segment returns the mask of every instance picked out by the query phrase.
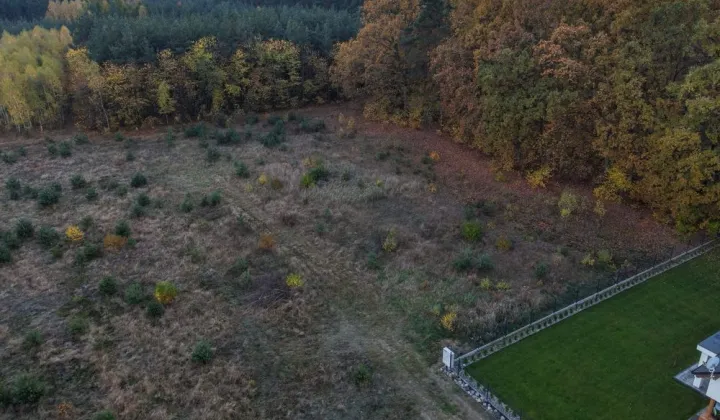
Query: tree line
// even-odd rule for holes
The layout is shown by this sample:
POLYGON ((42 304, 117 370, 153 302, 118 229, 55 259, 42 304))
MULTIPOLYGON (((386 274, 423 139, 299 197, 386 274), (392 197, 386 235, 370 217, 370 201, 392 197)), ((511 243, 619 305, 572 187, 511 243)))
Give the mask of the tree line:
POLYGON ((215 37, 202 37, 181 55, 168 50, 159 51, 156 63, 99 63, 91 59, 87 47, 74 47, 70 32, 65 26, 57 30, 37 27, 16 36, 5 33, 0 40, 0 127, 23 130, 61 126, 70 121, 84 129, 115 130, 121 127, 154 126, 161 123, 189 121, 201 119, 223 119, 242 112, 258 112, 325 102, 333 93, 329 86, 328 61, 316 52, 284 40, 259 40, 240 46, 229 56, 219 54, 215 37))
POLYGON ((362 12, 363 25, 356 37, 338 46, 330 76, 348 98, 364 98, 366 117, 414 126, 437 122, 457 140, 478 148, 495 159, 500 169, 524 170, 533 178, 553 177, 594 183, 598 213, 604 212, 603 203, 627 199, 645 202, 661 220, 673 221, 680 231, 702 229, 720 231, 720 3, 708 0, 557 0, 365 0, 362 12))

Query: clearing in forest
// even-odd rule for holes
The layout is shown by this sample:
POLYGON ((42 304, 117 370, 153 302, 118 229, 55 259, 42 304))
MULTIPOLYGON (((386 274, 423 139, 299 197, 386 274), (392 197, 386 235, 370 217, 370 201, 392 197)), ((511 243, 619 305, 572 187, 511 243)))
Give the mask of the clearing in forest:
POLYGON ((3 156, 13 156, 0 164, 0 419, 89 418, 109 412, 122 419, 211 418, 345 418, 481 418, 482 414, 438 376, 437 363, 443 345, 470 346, 502 332, 566 298, 604 286, 614 276, 622 277, 688 247, 642 212, 621 205, 610 206, 604 218, 593 214, 589 191, 569 190, 573 210, 562 217, 558 202, 563 187, 531 191, 518 175, 493 176, 490 164, 479 155, 436 134, 376 125, 340 116, 338 109, 324 108, 250 119, 226 129, 201 124, 169 129, 104 135, 57 131, 46 138, 0 139, 3 156))
POLYGON ((705 399, 673 380, 674 375, 697 360, 696 344, 720 329, 720 323, 713 308, 717 305, 715 292, 720 285, 720 250, 716 249, 709 253, 666 272, 543 331, 469 366, 468 371, 476 380, 488 386, 506 403, 523 415, 522 419, 553 420, 587 418, 612 420, 617 419, 686 419, 703 407, 705 399))

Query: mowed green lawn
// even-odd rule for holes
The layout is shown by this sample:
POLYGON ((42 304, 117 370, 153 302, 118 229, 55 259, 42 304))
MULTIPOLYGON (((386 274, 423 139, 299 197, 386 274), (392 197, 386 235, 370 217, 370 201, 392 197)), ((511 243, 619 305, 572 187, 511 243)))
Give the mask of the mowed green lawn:
POLYGON ((699 359, 697 344, 720 329, 720 251, 716 250, 669 271, 553 326, 468 367, 468 372, 481 383, 487 385, 507 404, 523 413, 523 418, 539 420, 582 419, 685 420, 705 405, 706 401, 693 391, 674 381, 673 376, 699 359))

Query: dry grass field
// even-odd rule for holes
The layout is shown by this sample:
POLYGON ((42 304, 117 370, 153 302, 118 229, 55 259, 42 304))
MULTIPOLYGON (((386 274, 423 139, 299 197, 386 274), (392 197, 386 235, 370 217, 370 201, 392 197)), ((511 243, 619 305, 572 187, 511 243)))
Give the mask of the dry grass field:
POLYGON ((0 265, 0 419, 100 419, 107 409, 119 419, 403 419, 482 418, 482 413, 436 372, 442 345, 470 348, 556 304, 599 287, 688 247, 688 239, 680 240, 643 211, 620 205, 609 206, 604 217, 596 216, 588 190, 570 185, 576 205, 569 217, 561 217, 557 201, 567 186, 552 185, 542 190, 531 190, 520 175, 495 171, 483 157, 432 132, 411 131, 357 120, 355 128, 331 106, 282 115, 287 121, 279 124, 263 116, 257 124, 237 125, 235 134, 206 125, 205 135, 186 137, 178 126, 171 137, 163 130, 91 136, 87 144, 72 132, 51 133, 54 144, 41 137, 0 139, 0 150, 15 157, 0 165, 0 227, 8 260, 0 265), (177 298, 165 305, 154 305, 153 290, 163 280, 177 286, 177 298), (75 225, 83 232, 83 240, 67 240, 66 228, 75 225), (327 128, 314 127, 322 119, 327 128))

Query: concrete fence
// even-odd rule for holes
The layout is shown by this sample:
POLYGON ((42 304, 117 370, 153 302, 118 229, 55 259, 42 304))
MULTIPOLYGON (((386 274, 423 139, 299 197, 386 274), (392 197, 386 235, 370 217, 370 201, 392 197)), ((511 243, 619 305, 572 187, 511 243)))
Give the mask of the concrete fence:
POLYGON ((460 356, 456 356, 452 350, 447 348, 443 349, 443 362, 445 371, 464 389, 474 398, 489 407, 491 413, 502 419, 517 420, 521 418, 487 390, 463 372, 465 367, 525 338, 537 333, 588 308, 608 299, 621 292, 643 283, 653 277, 701 255, 709 251, 719 244, 715 241, 710 241, 674 257, 567 306, 514 331, 460 356))

